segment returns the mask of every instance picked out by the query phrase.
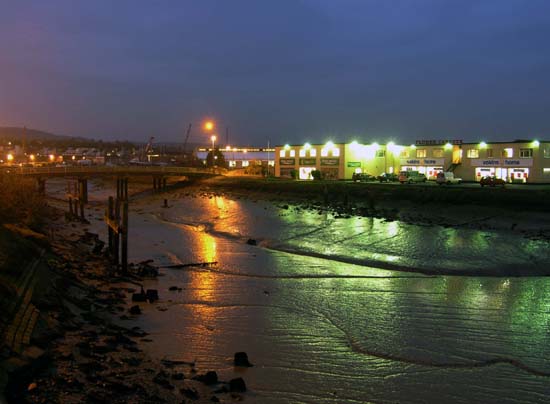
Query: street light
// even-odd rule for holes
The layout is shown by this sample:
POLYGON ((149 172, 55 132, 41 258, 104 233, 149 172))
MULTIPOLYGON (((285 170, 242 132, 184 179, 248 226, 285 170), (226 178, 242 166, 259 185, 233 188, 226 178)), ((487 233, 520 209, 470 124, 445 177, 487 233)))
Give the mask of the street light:
POLYGON ((212 150, 214 153, 215 142, 217 138, 216 135, 212 135, 210 139, 211 139, 212 143, 212 150))
POLYGON ((204 129, 207 131, 212 131, 214 129, 214 125, 215 126, 213 121, 206 121, 204 124, 204 129))

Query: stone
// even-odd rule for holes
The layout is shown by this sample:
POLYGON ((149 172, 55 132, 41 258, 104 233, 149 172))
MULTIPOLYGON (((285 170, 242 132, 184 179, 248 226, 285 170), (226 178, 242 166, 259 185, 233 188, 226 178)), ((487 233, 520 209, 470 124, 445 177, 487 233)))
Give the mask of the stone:
POLYGON ((158 291, 155 289, 148 289, 146 293, 147 300, 151 303, 152 303, 159 300, 159 298, 158 291))
POLYGON ((188 388, 184 388, 180 390, 181 394, 188 398, 192 400, 197 400, 199 397, 198 392, 194 389, 188 388))
POLYGON ((249 362, 248 357, 246 352, 238 352, 234 354, 234 364, 235 366, 244 367, 251 367, 254 365, 249 362))
POLYGON ((135 302, 145 302, 147 301, 147 297, 142 287, 140 293, 133 293, 132 296, 132 301, 135 302))
POLYGON ((137 305, 133 306, 129 309, 130 314, 134 315, 138 315, 142 313, 140 307, 137 305))
POLYGON ((184 377, 184 373, 178 372, 177 373, 173 373, 171 377, 172 377, 173 380, 184 380, 185 376, 184 377))
POLYGON ((218 377, 216 372, 214 371, 208 371, 207 373, 193 377, 193 380, 196 380, 201 382, 207 385, 212 385, 218 383, 218 377))
POLYGON ((246 392, 246 385, 243 379, 241 378, 237 378, 235 379, 231 379, 229 383, 229 388, 231 392, 246 392))

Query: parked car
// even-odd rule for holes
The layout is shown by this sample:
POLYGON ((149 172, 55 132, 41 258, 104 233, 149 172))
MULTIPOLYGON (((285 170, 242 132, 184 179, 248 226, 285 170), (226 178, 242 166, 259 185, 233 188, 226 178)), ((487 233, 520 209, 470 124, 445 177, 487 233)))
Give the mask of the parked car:
POLYGON ((487 186, 496 187, 494 186, 499 186, 504 187, 506 182, 502 179, 494 176, 485 176, 480 179, 480 183, 481 187, 487 186))
POLYGON ((401 184, 407 183, 412 184, 410 183, 421 182, 427 182, 427 177, 422 173, 417 172, 419 171, 401 171, 399 175, 398 179, 401 184))
POLYGON ((459 184, 463 181, 462 180, 461 178, 455 177, 453 172, 438 172, 437 176, 436 177, 436 181, 438 185, 446 184, 448 185, 455 184, 459 184))
POLYGON ((380 182, 394 182, 398 181, 398 175, 394 173, 383 173, 377 177, 380 182))
POLYGON ((352 176, 352 180, 355 182, 362 182, 375 181, 376 179, 375 177, 367 173, 353 173, 352 176))

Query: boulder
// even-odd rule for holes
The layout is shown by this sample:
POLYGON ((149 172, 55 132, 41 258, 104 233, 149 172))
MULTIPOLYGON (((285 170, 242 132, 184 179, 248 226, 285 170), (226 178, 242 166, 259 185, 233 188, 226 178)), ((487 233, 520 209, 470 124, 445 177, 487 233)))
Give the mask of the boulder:
POLYGON ((248 357, 246 352, 238 352, 234 354, 234 364, 235 366, 244 367, 251 367, 254 365, 249 362, 248 357))
POLYGON ((130 314, 134 315, 138 315, 141 314, 141 310, 139 306, 137 305, 133 306, 129 309, 130 314))
POLYGON ((212 385, 218 383, 218 377, 216 372, 214 371, 208 371, 207 373, 193 377, 193 380, 196 380, 201 382, 207 385, 212 385))
POLYGON ((229 383, 229 388, 231 392, 246 392, 246 385, 243 379, 241 378, 237 378, 235 379, 231 379, 229 383))
POLYGON ((159 300, 159 298, 158 291, 155 289, 148 289, 146 293, 147 300, 151 303, 152 303, 159 300))

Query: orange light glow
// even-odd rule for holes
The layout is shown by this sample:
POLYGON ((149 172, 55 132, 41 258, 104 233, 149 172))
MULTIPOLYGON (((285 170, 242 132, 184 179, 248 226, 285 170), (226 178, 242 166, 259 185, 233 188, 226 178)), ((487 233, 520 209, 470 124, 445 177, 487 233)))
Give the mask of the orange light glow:
POLYGON ((7 160, 11 162, 11 160, 12 162, 14 158, 12 154, 11 153, 7 155, 7 160))
POLYGON ((208 121, 204 123, 204 129, 207 131, 212 131, 214 128, 214 122, 210 121, 208 121))

